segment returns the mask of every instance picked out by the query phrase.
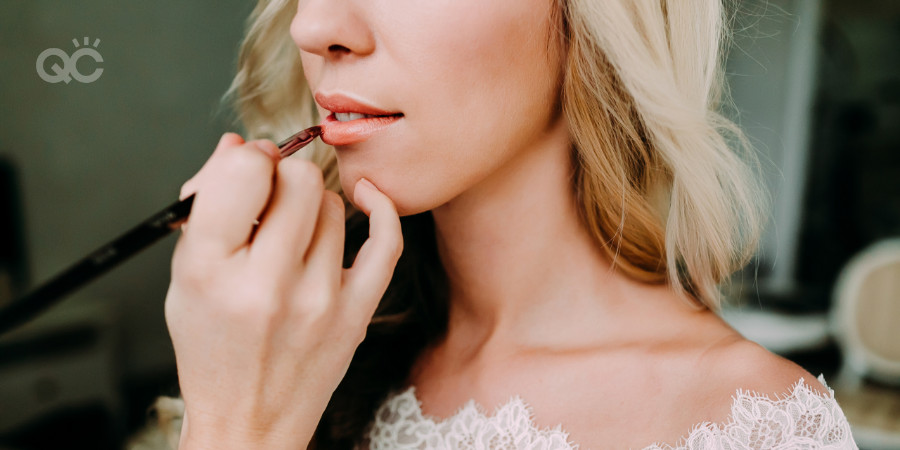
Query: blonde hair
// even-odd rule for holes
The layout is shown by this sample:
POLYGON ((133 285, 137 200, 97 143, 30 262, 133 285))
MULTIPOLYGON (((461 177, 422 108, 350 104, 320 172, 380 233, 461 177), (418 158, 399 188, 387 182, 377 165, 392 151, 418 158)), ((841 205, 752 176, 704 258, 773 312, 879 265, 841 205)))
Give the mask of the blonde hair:
MULTIPOLYGON (((613 262, 622 272, 645 282, 668 282, 677 293, 715 311, 720 305, 719 283, 750 260, 756 249, 768 200, 755 172, 756 160, 741 131, 718 110, 724 91, 723 62, 725 38, 725 9, 720 2, 709 0, 556 0, 566 45, 565 72, 562 100, 574 145, 576 189, 583 220, 613 262)), ((247 131, 255 137, 281 138, 317 121, 315 107, 305 83, 296 48, 287 32, 296 0, 261 0, 254 11, 239 59, 239 70, 229 91, 247 131)), ((320 144, 307 155, 323 169, 328 187, 340 192, 334 151, 320 144)), ((348 203, 348 215, 355 213, 348 203)))
MULTIPOLYGON (((741 131, 718 110, 724 97, 723 60, 726 37, 725 7, 715 0, 556 0, 557 16, 566 54, 561 99, 573 142, 574 186, 582 220, 617 268, 636 279, 651 283, 668 282, 675 291, 698 306, 717 310, 720 304, 718 285, 753 256, 759 237, 768 200, 756 174, 756 160, 741 131)), ((298 52, 288 32, 297 0, 260 0, 251 16, 239 59, 239 70, 227 95, 251 137, 277 140, 318 122, 315 106, 305 83, 298 52)), ((346 383, 356 372, 365 372, 365 357, 389 367, 384 358, 392 355, 368 355, 358 351, 347 377, 334 396, 343 395, 323 416, 334 439, 351 439, 358 433, 392 380, 375 381, 369 373, 346 383), (367 399, 351 405, 360 395, 352 390, 354 383, 380 384, 377 389, 367 388, 367 399)), ((319 143, 303 155, 322 167, 328 189, 341 192, 333 148, 319 143)), ((438 326, 424 327, 424 339, 403 338, 403 342, 424 342, 441 331, 427 331, 438 326)), ((362 215, 347 202, 347 218, 362 215)), ((414 275, 397 283, 419 282, 414 275)), ((435 302, 434 296, 421 301, 435 302)))
POLYGON ((717 285, 749 261, 755 252, 768 202, 756 171, 757 161, 739 128, 718 111, 724 92, 725 8, 719 2, 707 0, 677 0, 669 1, 625 0, 615 1, 567 0, 565 17, 569 47, 563 96, 564 111, 569 120, 577 158, 577 189, 587 225, 619 268, 635 278, 651 282, 667 281, 680 294, 688 293, 701 304, 716 310, 721 304, 717 285))

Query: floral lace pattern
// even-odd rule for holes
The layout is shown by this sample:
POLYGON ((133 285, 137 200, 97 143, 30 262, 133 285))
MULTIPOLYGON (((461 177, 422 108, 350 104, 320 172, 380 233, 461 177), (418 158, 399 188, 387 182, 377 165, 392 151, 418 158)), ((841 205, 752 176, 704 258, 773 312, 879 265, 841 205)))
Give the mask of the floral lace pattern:
MULTIPOLYGON (((487 450, 566 450, 577 449, 578 445, 569 441, 568 433, 560 426, 540 429, 534 424, 532 408, 516 395, 489 416, 481 406, 470 400, 449 418, 438 420, 424 415, 412 386, 403 391, 393 394, 379 408, 362 447, 374 450, 400 449, 417 450, 487 450)), ((801 378, 784 398, 773 398, 739 389, 733 398, 730 420, 725 424, 699 423, 676 445, 654 444, 643 450, 785 449, 856 449, 847 420, 834 398, 834 394, 820 374, 819 379, 830 395, 821 395, 809 388, 801 378)))

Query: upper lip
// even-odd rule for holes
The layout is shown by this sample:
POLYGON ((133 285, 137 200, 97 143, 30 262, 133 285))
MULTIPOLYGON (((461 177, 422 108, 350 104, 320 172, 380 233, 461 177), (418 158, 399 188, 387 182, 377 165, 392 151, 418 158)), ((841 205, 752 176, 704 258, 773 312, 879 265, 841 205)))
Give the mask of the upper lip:
POLYGON ((324 94, 318 91, 314 96, 316 102, 323 108, 335 113, 357 113, 378 116, 386 116, 400 114, 396 111, 389 111, 381 109, 352 98, 346 95, 336 93, 334 94, 324 94))

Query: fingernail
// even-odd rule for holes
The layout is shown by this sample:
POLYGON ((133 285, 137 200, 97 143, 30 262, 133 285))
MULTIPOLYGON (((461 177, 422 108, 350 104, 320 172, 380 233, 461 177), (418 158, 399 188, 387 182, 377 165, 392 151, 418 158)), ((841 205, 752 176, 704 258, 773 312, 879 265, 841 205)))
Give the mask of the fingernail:
POLYGON ((270 156, 276 159, 280 159, 280 151, 276 145, 272 142, 267 140, 256 140, 252 142, 256 147, 270 156))
POLYGON ((365 178, 360 178, 360 183, 366 186, 370 189, 377 191, 379 191, 377 187, 374 186, 369 180, 365 178))
POLYGON ((220 146, 226 139, 233 139, 239 142, 237 144, 241 144, 245 142, 242 137, 238 134, 233 132, 225 132, 220 138, 219 142, 220 146))

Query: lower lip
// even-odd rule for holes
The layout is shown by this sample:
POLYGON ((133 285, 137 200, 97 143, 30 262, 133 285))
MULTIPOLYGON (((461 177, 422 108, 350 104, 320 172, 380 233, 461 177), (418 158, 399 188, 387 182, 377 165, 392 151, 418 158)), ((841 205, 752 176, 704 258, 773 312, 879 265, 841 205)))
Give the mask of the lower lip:
POLYGON ((333 113, 328 115, 322 124, 323 128, 323 133, 321 138, 325 143, 335 146, 349 145, 361 142, 369 138, 373 135, 389 127, 402 118, 402 115, 371 117, 344 122, 338 121, 333 113))

